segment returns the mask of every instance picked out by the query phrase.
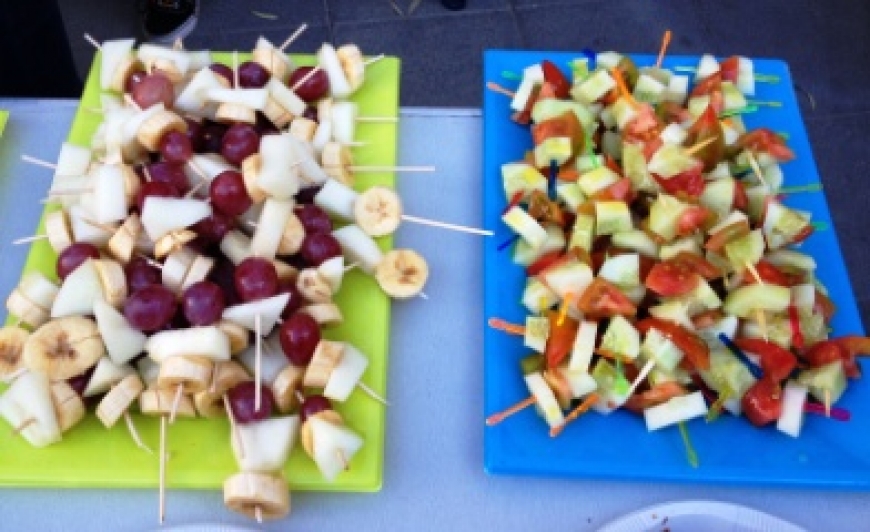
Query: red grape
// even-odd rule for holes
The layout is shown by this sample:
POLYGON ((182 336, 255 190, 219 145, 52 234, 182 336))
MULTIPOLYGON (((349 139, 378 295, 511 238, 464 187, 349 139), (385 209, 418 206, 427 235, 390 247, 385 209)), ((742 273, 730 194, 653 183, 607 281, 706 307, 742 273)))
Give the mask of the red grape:
POLYGON ((210 184, 210 196, 212 205, 218 210, 223 213, 230 216, 239 216, 246 212, 251 206, 253 202, 247 191, 242 173, 232 170, 227 170, 215 177, 210 184))
POLYGON ((262 88, 267 84, 271 76, 269 72, 264 67, 257 63, 252 61, 247 61, 240 64, 238 68, 239 79, 239 83, 242 88, 262 88))
POLYGON ((166 161, 170 163, 184 163, 190 159, 193 154, 193 149, 191 141, 187 134, 179 131, 169 131, 163 135, 159 142, 159 152, 166 161))
POLYGON ((317 206, 312 204, 306 204, 294 212, 305 229, 306 234, 325 233, 331 233, 333 228, 332 223, 327 213, 317 206))
POLYGON ((187 193, 190 188, 190 182, 184 170, 183 164, 173 162, 162 161, 145 164, 144 174, 147 169, 147 175, 150 176, 150 181, 157 182, 167 183, 171 185, 182 195, 187 193))
POLYGON ((90 243, 82 242, 77 242, 64 249, 58 256, 56 264, 56 271, 59 278, 63 280, 78 267, 88 259, 100 259, 100 254, 98 248, 90 243))
POLYGON ((321 69, 316 72, 297 88, 296 85, 299 81, 306 77, 314 67, 308 66, 302 66, 293 71, 289 78, 287 85, 292 88, 301 99, 307 102, 312 102, 320 99, 327 95, 329 91, 329 79, 325 71, 321 69))
POLYGON ((138 85, 145 77, 147 75, 145 71, 137 70, 130 74, 125 82, 125 93, 132 93, 136 85, 138 85))
POLYGON ((161 273, 159 269, 148 262, 145 258, 136 256, 132 258, 125 268, 125 273, 129 290, 132 294, 148 286, 161 284, 161 273))
POLYGON ((298 288, 297 288, 295 280, 288 280, 280 283, 279 288, 279 293, 285 293, 289 294, 288 302, 281 314, 283 319, 288 319, 298 310, 304 305, 305 301, 298 288))
POLYGON ((133 293, 126 301, 124 305, 124 314, 131 326, 143 332, 151 332, 159 330, 171 322, 177 310, 177 304, 175 296, 167 287, 155 284, 146 287, 133 293))
POLYGON ((195 326, 205 326, 212 325, 220 319, 225 308, 225 301, 223 291, 218 285, 208 281, 202 281, 192 285, 185 290, 181 298, 183 313, 190 325, 195 326))
POLYGON ((315 233, 306 235, 301 246, 300 252, 302 256, 307 262, 313 266, 318 266, 328 259, 342 255, 342 249, 340 244, 331 233, 315 233))
POLYGON ((307 186, 299 190, 299 191, 295 196, 296 203, 300 205, 305 204, 312 204, 314 201, 314 197, 319 193, 323 186, 317 185, 312 186, 307 186))
POLYGON ((316 320, 306 313, 296 313, 282 323, 279 332, 279 339, 283 352, 290 362, 297 366, 304 366, 308 365, 321 338, 320 327, 316 320))
POLYGON ((203 240, 206 245, 215 244, 220 242, 228 232, 236 226, 236 220, 234 216, 224 214, 214 209, 210 216, 196 223, 192 228, 197 234, 199 238, 203 240))
POLYGON ((319 123, 319 117, 317 108, 309 105, 306 108, 302 116, 315 122, 319 123))
POLYGON ((202 136, 202 124, 196 120, 189 118, 184 118, 187 125, 187 130, 186 134, 190 143, 193 152, 198 153, 203 151, 204 144, 202 136))
POLYGON ((224 135, 228 129, 228 126, 216 122, 204 121, 201 127, 201 152, 206 153, 221 153, 222 141, 224 135))
POLYGON ((213 63, 209 65, 209 69, 225 79, 229 84, 231 88, 234 83, 234 77, 233 70, 229 66, 219 63, 213 63))
POLYGON ((274 265, 266 259, 255 257, 249 257, 236 266, 234 281, 236 291, 241 299, 246 302, 267 298, 276 295, 278 291, 278 276, 274 265))
POLYGON ((215 264, 207 279, 219 286, 223 290, 226 305, 231 306, 241 301, 236 291, 235 284, 235 274, 236 266, 228 259, 221 254, 216 260, 215 264))
POLYGON ((260 385, 261 397, 261 402, 259 410, 255 408, 255 399, 256 383, 253 381, 246 381, 236 385, 227 392, 229 403, 235 422, 242 424, 263 420, 269 418, 274 408, 274 398, 272 394, 271 389, 263 384, 260 385))
POLYGON ((332 410, 331 402, 325 397, 321 395, 308 395, 304 400, 300 408, 300 422, 305 423, 309 417, 311 417, 323 411, 332 410))
POLYGON ((131 95, 136 104, 142 109, 146 109, 158 103, 162 103, 167 109, 171 108, 175 97, 175 92, 172 82, 163 74, 158 72, 146 75, 139 82, 132 86, 131 95))
POLYGON ((140 213, 144 209, 144 205, 146 198, 151 196, 160 197, 180 198, 181 194, 175 186, 165 182, 151 181, 143 184, 138 193, 136 202, 140 213))
POLYGON ((84 393, 91 378, 97 366, 95 365, 80 374, 66 380, 67 382, 79 396, 83 397, 84 393))
POLYGON ((240 123, 235 123, 227 130, 222 139, 220 152, 228 162, 236 166, 240 166, 243 160, 259 150, 259 145, 260 137, 254 127, 248 124, 240 123))

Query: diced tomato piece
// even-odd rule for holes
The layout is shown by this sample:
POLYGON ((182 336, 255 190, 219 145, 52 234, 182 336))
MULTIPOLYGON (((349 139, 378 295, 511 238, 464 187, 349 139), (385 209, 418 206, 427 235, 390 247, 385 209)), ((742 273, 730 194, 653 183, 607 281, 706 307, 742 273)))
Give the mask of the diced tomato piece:
POLYGON ((613 157, 605 153, 604 158, 606 167, 615 173, 621 176, 623 172, 620 166, 613 157))
POLYGON ((705 186, 705 182, 702 173, 703 168, 700 164, 668 179, 662 178, 654 174, 652 175, 665 192, 675 195, 681 192, 687 193, 689 196, 697 198, 703 193, 705 186))
POLYGON ((653 266, 649 274, 645 279, 644 283, 646 287, 661 296, 666 297, 675 297, 684 295, 690 292, 696 288, 700 278, 698 274, 694 272, 688 264, 676 261, 663 261, 653 266))
POLYGON ((580 174, 578 170, 574 168, 566 167, 562 167, 559 171, 557 175, 557 180, 564 182, 576 182, 579 178, 580 174))
POLYGON ((675 102, 666 101, 661 103, 658 105, 657 114, 661 120, 668 124, 673 123, 683 124, 690 119, 691 115, 687 109, 675 102))
POLYGON ((624 406, 632 412, 641 413, 646 409, 656 405, 664 403, 673 398, 684 395, 688 393, 684 387, 678 383, 673 381, 667 381, 658 384, 645 391, 633 394, 627 401, 624 406))
POLYGON ((528 276, 536 276, 554 264, 561 259, 563 255, 561 251, 557 250, 543 255, 533 262, 528 266, 526 272, 528 276))
POLYGON ((802 242, 808 238, 814 231, 814 227, 811 225, 807 225, 791 240, 790 244, 796 244, 802 242))
POLYGON ((680 216, 677 223, 677 233, 681 236, 687 236, 704 227, 714 216, 713 212, 706 208, 698 205, 694 205, 687 208, 680 216))
POLYGON ((661 148, 664 143, 662 139, 658 135, 654 138, 649 140, 643 144, 643 154, 646 161, 649 162, 655 153, 661 148))
POLYGON ((787 378, 797 365, 797 359, 793 353, 773 342, 758 338, 740 338, 735 340, 735 344, 741 349, 756 354, 760 357, 761 366, 766 378, 769 378, 777 382, 787 378))
POLYGON ((709 95, 714 92, 717 91, 721 92, 721 87, 722 77, 721 72, 718 72, 709 76, 697 83, 690 93, 690 97, 695 97, 709 95))
POLYGON ((793 304, 788 305, 788 315, 791 332, 791 340, 792 346, 798 349, 802 349, 804 346, 804 337, 801 329, 800 316, 797 307, 793 304))
POLYGON ((579 322, 576 320, 567 316, 560 316, 559 311, 549 311, 548 316, 550 330, 544 354, 548 368, 555 368, 567 357, 573 346, 579 327, 579 322))
POLYGON ((699 255, 686 251, 680 251, 677 255, 670 260, 684 263, 689 265, 691 269, 709 281, 723 276, 723 272, 715 265, 699 255))
POLYGON ((705 249, 717 252, 722 250, 727 243, 737 238, 744 236, 750 232, 750 227, 748 221, 742 220, 728 225, 710 236, 704 245, 705 249))
POLYGON ((739 60, 738 56, 731 56, 720 63, 720 72, 722 81, 728 81, 736 84, 739 76, 739 60))
POLYGON ((700 313, 692 317, 692 323, 695 328, 701 329, 712 325, 718 322, 724 317, 724 313, 719 309, 712 309, 700 313))
POLYGON ((782 411, 782 394, 780 386, 778 382, 767 378, 762 378, 750 387, 744 395, 741 401, 742 411, 753 425, 760 427, 778 420, 782 411))
POLYGON ((709 348, 705 341, 697 335, 689 331, 681 325, 668 321, 656 318, 650 317, 639 321, 636 325, 639 331, 645 334, 653 327, 658 330, 673 341, 683 352, 688 362, 695 368, 699 370, 704 370, 709 369, 710 364, 709 355, 709 348))
POLYGON ((711 104, 705 110, 688 131, 686 145, 690 147, 714 139, 693 155, 703 162, 703 170, 708 172, 713 170, 723 158, 725 154, 725 147, 723 130, 718 118, 716 107, 711 100, 711 104))
POLYGON ((541 87, 537 97, 538 100, 553 99, 557 99, 556 93, 556 89, 552 84, 545 80, 541 87))
MULTIPOLYGON (((803 275, 786 273, 769 262, 761 259, 755 266, 755 269, 762 282, 768 284, 773 284, 781 286, 790 287, 803 283, 803 275)), ((758 282, 754 275, 745 276, 744 284, 754 284, 758 282)))
POLYGON ((636 195, 633 189, 632 182, 626 178, 620 178, 619 180, 606 188, 595 193, 591 198, 599 201, 623 201, 628 204, 632 202, 636 195))
POLYGON ((745 185, 739 181, 735 181, 734 195, 732 207, 736 210, 740 210, 745 212, 748 208, 748 196, 746 192, 745 185))
POLYGON ((548 60, 542 60, 541 65, 545 81, 552 86, 555 97, 560 99, 564 99, 568 98, 570 94, 571 84, 566 77, 555 64, 548 60))
POLYGON ((837 342, 849 352, 853 355, 870 355, 870 337, 853 335, 849 335, 837 339, 837 342))
POLYGON ((827 296, 817 289, 815 295, 815 303, 814 307, 817 311, 822 313, 826 323, 828 324, 836 311, 836 306, 827 296))
POLYGON ((572 142, 572 148, 575 153, 581 153, 585 145, 585 134, 583 128, 574 112, 570 111, 566 111, 565 113, 533 125, 531 129, 533 144, 538 145, 548 138, 557 137, 569 137, 572 142))
POLYGON ((626 124, 623 130, 623 135, 625 140, 631 142, 646 142, 658 137, 663 127, 652 107, 647 104, 640 104, 636 109, 636 116, 626 124))
POLYGON ((750 150, 754 152, 765 152, 780 162, 787 162, 795 158, 794 152, 786 146, 784 141, 781 137, 771 130, 767 128, 758 128, 741 136, 736 143, 738 147, 750 150))
POLYGON ((844 343, 842 339, 826 340, 818 342, 804 352, 802 356, 805 361, 812 367, 819 367, 838 360, 842 361, 844 370, 848 378, 860 378, 861 372, 855 357, 856 353, 852 351, 847 347, 849 340, 844 343))
POLYGON ((539 190, 534 190, 529 198, 528 214, 537 220, 553 223, 562 227, 566 226, 566 219, 561 207, 559 204, 552 200, 544 193, 539 190))
POLYGON ((587 317, 593 319, 611 317, 616 315, 633 316, 638 312, 636 306, 613 284, 602 278, 595 278, 578 300, 578 308, 587 317))

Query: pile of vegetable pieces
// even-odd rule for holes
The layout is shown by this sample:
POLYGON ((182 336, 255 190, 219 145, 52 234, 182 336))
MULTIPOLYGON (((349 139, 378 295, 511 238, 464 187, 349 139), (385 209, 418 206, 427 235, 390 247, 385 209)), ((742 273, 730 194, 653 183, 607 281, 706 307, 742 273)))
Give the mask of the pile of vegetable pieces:
POLYGON ((814 232, 810 214, 782 204, 783 165, 796 157, 783 136, 767 128, 747 130, 740 115, 752 111, 756 77, 752 60, 734 55, 722 61, 704 54, 692 75, 655 66, 637 66, 629 56, 608 52, 572 60, 570 78, 548 60, 526 67, 516 92, 494 87, 511 97, 512 120, 529 127, 534 147, 524 157, 501 166, 506 203, 502 221, 516 233, 513 260, 528 272, 521 300, 529 313, 523 326, 491 317, 490 326, 523 337, 532 353, 520 362, 530 397, 486 419, 490 426, 533 404, 555 436, 589 408, 606 415, 622 407, 643 416, 649 431, 705 416, 711 421, 724 409, 760 427, 771 424, 790 436, 798 437, 807 411, 847 418, 848 413, 833 406, 861 372, 855 356, 870 352, 870 339, 856 335, 829 339, 829 324, 835 308, 815 274, 816 260, 796 248, 814 232))

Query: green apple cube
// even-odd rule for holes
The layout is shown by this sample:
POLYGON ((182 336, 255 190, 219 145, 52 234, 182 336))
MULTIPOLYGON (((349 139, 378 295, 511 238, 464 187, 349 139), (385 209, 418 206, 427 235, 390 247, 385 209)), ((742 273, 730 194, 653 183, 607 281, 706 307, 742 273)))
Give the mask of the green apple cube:
POLYGON ((537 123, 541 123, 547 120, 558 117, 569 111, 574 113, 581 125, 586 129, 592 127, 595 123, 595 115, 584 105, 578 102, 553 98, 539 99, 532 108, 531 115, 533 122, 537 123))
POLYGON ((689 81, 689 77, 684 75, 673 75, 670 79, 663 95, 664 102, 665 101, 673 102, 681 104, 685 101, 688 94, 689 81))
MULTIPOLYGON (((581 155, 576 158, 575 167, 580 173, 584 173, 600 167, 604 166, 604 157, 598 154, 593 155, 588 153, 587 154, 581 155)), ((591 139, 587 139, 587 142, 591 142, 591 139)))
POLYGON ((708 410, 704 397, 701 391, 696 391, 686 395, 673 397, 664 403, 648 408, 644 410, 644 417, 648 431, 654 431, 675 424, 706 415, 708 410))
POLYGON ((610 109, 617 126, 621 130, 625 128, 637 115, 637 111, 633 105, 624 97, 620 97, 613 104, 610 109))
POLYGON ((684 355, 683 351, 678 347, 668 338, 656 328, 651 328, 647 333, 641 347, 641 353, 645 359, 655 361, 656 365, 665 371, 670 372, 674 371, 684 355))
POLYGON ((720 68, 719 64, 715 57, 710 54, 703 54, 700 59, 695 74, 694 82, 698 82, 703 80, 710 76, 719 72, 720 68))
POLYGON ((591 104, 605 95, 614 88, 616 87, 616 82, 605 69, 599 69, 594 72, 584 81, 572 89, 571 96, 576 100, 585 104, 591 104))
POLYGON ((586 201, 586 198, 579 186, 576 182, 560 182, 562 181, 556 183, 556 197, 572 212, 576 211, 579 206, 586 201))
POLYGON ((816 290, 814 284, 799 284, 791 287, 793 305, 799 310, 804 309, 812 311, 816 302, 816 290))
POLYGON ((637 358, 640 352, 640 335, 636 328, 626 319, 620 315, 616 315, 611 319, 607 328, 602 338, 600 349, 608 351, 616 355, 633 360, 637 358))
POLYGON ((815 399, 824 404, 834 404, 840 399, 848 384, 847 378, 843 366, 842 361, 836 360, 822 366, 802 371, 798 377, 798 382, 809 387, 809 390, 815 399))
POLYGON ((616 183, 619 179, 619 175, 606 166, 601 165, 580 175, 577 182, 582 192, 588 197, 616 183))
POLYGON ((659 136, 664 144, 677 145, 682 145, 688 135, 687 130, 677 123, 670 123, 661 132, 659 136))
POLYGON ((618 52, 612 51, 604 51, 596 54, 596 64, 598 68, 605 68, 609 70, 616 68, 624 56, 618 52))
MULTIPOLYGON (((732 211, 734 197, 736 186, 734 179, 730 177, 726 177, 707 183, 700 197, 700 204, 714 212, 720 220, 726 219, 732 211)), ((714 231, 710 231, 709 234, 714 234, 714 231)))
POLYGON ((562 372, 569 384, 572 393, 572 397, 576 399, 584 397, 597 389, 597 383, 591 375, 585 371, 571 371, 570 369, 565 368, 562 372))
POLYGON ((568 299, 573 303, 586 290, 593 280, 593 274, 591 269, 587 264, 577 261, 567 261, 549 268, 540 273, 539 276, 544 284, 545 284, 561 299, 568 299))
POLYGON ((579 322, 578 330, 572 350, 569 362, 569 367, 571 371, 585 372, 588 371, 594 353, 597 336, 598 323, 594 321, 584 321, 579 322))
POLYGON ((689 206, 676 198, 667 194, 661 193, 656 199, 650 207, 649 222, 649 229, 667 241, 671 240, 675 237, 677 229, 677 223, 680 217, 689 206))
POLYGON ((726 244, 724 250, 726 256, 731 263, 733 268, 738 271, 751 265, 755 265, 763 256, 765 249, 765 241, 760 229, 756 229, 740 237, 733 239, 726 244))
POLYGON ((553 307, 559 300, 558 296, 538 279, 532 277, 528 279, 522 297, 522 303, 531 314, 541 314, 553 307))
POLYGON ((668 300, 653 306, 648 309, 650 315, 663 320, 674 322, 692 330, 693 326, 688 314, 688 308, 684 303, 678 300, 668 300))
POLYGON ((755 92, 755 83, 754 66, 751 59, 744 57, 740 57, 738 61, 739 66, 738 71, 737 86, 742 93, 747 96, 754 96, 755 92))
POLYGON ((554 393, 544 379, 540 372, 535 372, 524 376, 525 381, 531 395, 535 398, 537 409, 542 415, 551 428, 561 425, 564 420, 564 416, 556 398, 554 393))
POLYGON ((622 165, 625 176, 632 182, 632 187, 636 190, 650 192, 657 192, 658 186, 652 178, 647 168, 647 163, 640 145, 624 142, 622 148, 622 165))
POLYGON ((659 258, 662 260, 667 260, 673 258, 682 252, 686 252, 697 255, 702 255, 700 244, 695 236, 688 236, 674 240, 669 243, 661 245, 659 251, 659 258))
POLYGON ((687 110, 692 117, 696 118, 702 115, 710 105, 710 95, 702 95, 700 96, 694 96, 689 98, 687 105, 687 110))
POLYGON ((813 257, 804 253, 790 249, 777 249, 779 250, 770 251, 765 258, 769 262, 774 265, 782 268, 791 269, 797 269, 806 272, 813 272, 817 267, 817 263, 813 257))
POLYGON ((655 78, 648 73, 644 72, 639 75, 635 86, 633 94, 636 100, 652 104, 656 104, 660 102, 664 95, 666 87, 663 82, 655 78))
POLYGON ((523 198, 527 198, 533 191, 537 190, 546 193, 548 183, 547 178, 540 173, 536 168, 525 162, 514 162, 502 165, 501 170, 504 189, 507 202, 511 201, 517 192, 523 192, 523 198))
POLYGON ((544 82, 543 70, 539 63, 524 69, 523 78, 510 104, 511 109, 515 111, 520 111, 524 110, 536 87, 544 82))
POLYGON ((513 254, 513 261, 517 264, 527 267, 540 257, 547 253, 564 249, 566 241, 563 230, 558 226, 554 224, 548 224, 544 226, 547 233, 547 238, 544 244, 538 248, 532 248, 530 244, 524 239, 519 239, 516 243, 513 254))
POLYGON ((530 244, 533 249, 540 248, 546 242, 548 235, 546 230, 533 218, 524 210, 518 206, 513 206, 502 216, 502 220, 512 229, 530 244))
POLYGON ((626 385, 624 390, 618 385, 617 372, 615 367, 604 358, 600 358, 590 374, 596 382, 599 395, 599 399, 592 408, 597 412, 603 414, 608 414, 622 406, 629 397, 626 393, 629 387, 626 385))
POLYGON ((622 148, 623 142, 622 137, 618 132, 607 130, 602 134, 601 141, 601 149, 604 154, 618 161, 622 159, 622 148))
POLYGON ((549 318, 532 315, 526 317, 524 341, 524 346, 542 354, 545 350, 550 331, 549 322, 549 318))
POLYGON ((780 203, 772 200, 768 204, 763 226, 764 235, 766 239, 769 249, 775 249, 780 248, 792 242, 794 238, 807 228, 810 223, 809 216, 805 214, 785 206, 780 203))
POLYGON ((646 232, 637 229, 614 233, 611 237, 611 241, 614 246, 624 249, 635 251, 645 256, 652 258, 658 258, 659 254, 659 247, 646 232))
POLYGON ((705 175, 708 180, 715 180, 728 178, 732 178, 730 168, 727 162, 722 161, 710 172, 705 175))
POLYGON ((595 235, 595 218, 590 215, 578 213, 576 217, 569 242, 569 248, 579 248, 588 252, 592 250, 592 245, 595 235))
POLYGON ((789 381, 783 388, 782 395, 782 410, 777 422, 777 429, 782 432, 797 439, 800 434, 805 416, 804 409, 807 400, 808 390, 807 386, 797 383, 793 381, 789 381))
POLYGON ((633 227, 631 212, 627 204, 622 201, 595 201, 596 223, 596 236, 609 235, 619 232, 631 230, 633 227))
POLYGON ((639 254, 635 253, 627 253, 623 254, 606 257, 599 270, 598 275, 620 287, 633 287, 640 284, 640 265, 639 254))
POLYGON ((724 102, 724 110, 734 110, 741 109, 747 106, 747 101, 745 97, 733 83, 729 81, 723 81, 721 84, 721 89, 724 102))
POLYGON ((559 167, 572 157, 573 150, 572 141, 570 137, 551 137, 544 140, 534 148, 535 164, 539 167, 549 167, 553 162, 559 167))
POLYGON ((742 318, 750 318, 755 311, 762 310, 776 312, 784 312, 790 303, 791 293, 788 287, 769 284, 763 285, 756 284, 738 287, 727 294, 724 304, 724 311, 728 314, 742 318))

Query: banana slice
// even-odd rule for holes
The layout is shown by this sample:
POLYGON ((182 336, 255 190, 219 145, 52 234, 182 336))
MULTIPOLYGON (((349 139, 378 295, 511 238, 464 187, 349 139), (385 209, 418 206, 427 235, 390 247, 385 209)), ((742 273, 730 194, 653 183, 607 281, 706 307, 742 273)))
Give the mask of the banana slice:
POLYGON ((250 343, 248 330, 241 326, 228 320, 223 319, 218 322, 217 326, 227 337, 229 341, 230 351, 231 355, 236 355, 246 350, 250 343))
POLYGON ((154 254, 156 258, 161 258, 176 250, 180 249, 186 244, 195 239, 197 235, 194 231, 187 229, 182 229, 170 232, 157 240, 154 245, 154 254))
POLYGON ((160 388, 175 389, 181 385, 186 394, 195 394, 207 389, 211 381, 213 368, 213 362, 209 359, 202 356, 171 356, 160 363, 160 370, 157 383, 160 388))
POLYGON ((290 135, 306 143, 311 143, 314 137, 318 123, 312 120, 304 117, 297 117, 290 123, 290 127, 288 131, 290 135))
MULTIPOLYGON (((159 416, 170 415, 175 401, 176 389, 153 388, 146 390, 139 395, 139 403, 140 411, 146 415, 155 415, 159 416)), ((182 395, 177 407, 176 412, 176 416, 193 417, 197 415, 192 401, 190 397, 186 395, 182 395)))
POLYGON ((85 405, 83 400, 75 390, 65 381, 57 381, 50 384, 50 393, 55 412, 57 419, 58 425, 62 433, 67 431, 76 425, 84 418, 86 411, 85 405))
POLYGON ((361 52, 357 46, 353 44, 349 44, 339 47, 336 51, 342 69, 350 86, 351 92, 355 91, 364 83, 365 66, 365 62, 361 52))
POLYGON ((252 108, 242 104, 236 103, 221 103, 218 107, 216 113, 216 120, 227 124, 240 123, 244 123, 252 125, 256 123, 256 111, 252 108))
POLYGON ((328 281, 324 278, 318 270, 313 268, 307 268, 300 271, 298 275, 296 285, 298 290, 304 298, 313 303, 326 303, 331 302, 333 294, 328 281))
POLYGON ((159 150, 161 140, 165 134, 171 131, 177 131, 183 133, 187 133, 187 123, 177 114, 171 111, 163 110, 149 117, 141 124, 136 132, 136 138, 148 151, 155 152, 159 150))
POLYGON ((400 225, 402 213, 402 206, 399 196, 391 189, 381 186, 374 186, 359 195, 354 205, 354 215, 357 223, 367 234, 376 237, 392 234, 400 225))
POLYGON ((343 342, 338 342, 326 340, 321 340, 318 344, 303 377, 303 383, 305 387, 312 387, 321 388, 325 387, 333 370, 339 363, 344 353, 345 345, 343 342))
MULTIPOLYGON (((312 425, 307 420, 302 425, 300 432, 300 437, 303 448, 309 456, 313 456, 313 442, 312 425)), ((342 417, 337 411, 329 409, 321 411, 310 417, 308 419, 316 418, 333 424, 337 426, 343 426, 344 422, 342 417)))
POLYGON ((283 518, 290 513, 290 494, 289 487, 285 479, 279 474, 272 474, 253 472, 240 472, 226 479, 223 486, 224 490, 224 501, 227 507, 234 511, 258 520, 270 520, 283 518))
POLYGON ((252 52, 252 60, 260 65, 279 81, 285 81, 289 73, 292 64, 289 58, 279 49, 272 45, 273 44, 261 36, 257 41, 252 52))
POLYGON ((205 280, 215 265, 215 259, 204 255, 197 255, 190 267, 187 273, 181 288, 182 292, 192 285, 205 280))
POLYGON ((129 215, 119 228, 112 236, 109 240, 107 246, 110 255, 120 262, 124 264, 128 263, 132 257, 138 240, 142 234, 143 228, 139 216, 135 213, 129 215))
POLYGON ((340 325, 343 321, 343 316, 340 308, 333 303, 320 303, 303 307, 299 310, 309 315, 321 326, 321 328, 340 325))
POLYGON ((132 55, 122 57, 112 73, 110 84, 108 88, 109 90, 123 94, 126 90, 126 83, 132 73, 144 71, 145 67, 139 59, 132 55))
POLYGON ((52 248, 58 255, 65 249, 73 243, 72 231, 69 220, 65 210, 61 209, 50 213, 46 216, 45 223, 45 232, 52 248))
POLYGON ((302 391, 302 383, 305 371, 305 367, 299 367, 292 364, 287 364, 278 374, 275 378, 272 385, 273 396, 277 407, 281 413, 286 414, 296 409, 299 405, 297 393, 302 391))
POLYGON ((225 410, 222 399, 225 393, 239 383, 251 380, 250 376, 243 366, 234 360, 215 362, 211 380, 208 388, 195 394, 194 401, 197 411, 201 416, 210 418, 224 416, 225 410))
POLYGON ((384 292, 393 298, 404 299, 416 296, 421 292, 428 278, 428 266, 424 258, 413 250, 407 249, 398 249, 387 252, 376 268, 374 276, 384 292))
POLYGON ((144 390, 144 385, 138 374, 131 374, 124 378, 105 395, 98 405, 96 411, 97 416, 106 428, 111 428, 123 415, 144 390))
POLYGON ((24 345, 23 356, 24 365, 34 371, 45 373, 52 381, 69 379, 82 373, 94 365, 105 353, 105 348, 101 340, 96 323, 91 319, 78 316, 71 316, 53 320, 43 325, 31 334, 24 345))
POLYGON ((273 125, 279 129, 283 129, 294 120, 295 116, 283 106, 281 104, 274 96, 270 95, 266 102, 262 112, 270 121, 273 125))
POLYGON ((331 177, 350 187, 354 185, 354 177, 350 169, 353 164, 353 155, 348 147, 337 142, 327 142, 324 146, 321 155, 321 165, 326 174, 331 177))
POLYGON ((24 274, 19 284, 10 294, 6 302, 6 307, 9 313, 17 317, 21 322, 36 328, 47 322, 50 317, 50 312, 60 288, 52 282, 44 275, 37 271, 24 274))
POLYGON ((277 253, 280 255, 292 255, 297 253, 300 249, 305 237, 305 232, 304 227, 299 219, 292 211, 286 222, 278 247, 277 253))
POLYGON ((153 72, 157 71, 166 76, 174 86, 184 80, 184 72, 179 68, 175 62, 167 58, 161 57, 157 57, 148 61, 145 65, 147 72, 153 72))
POLYGON ((17 372, 24 367, 22 358, 23 348, 30 334, 27 330, 18 327, 10 326, 0 327, 0 381, 5 381, 17 372))
POLYGON ((264 201, 269 196, 266 192, 258 186, 257 181, 262 168, 262 156, 258 153, 254 153, 243 160, 241 168, 243 177, 248 194, 254 204, 258 204, 264 201))
POLYGON ((119 262, 109 259, 94 260, 94 264, 103 289, 103 294, 106 302, 116 308, 120 308, 126 299, 128 294, 126 276, 123 268, 119 262))

